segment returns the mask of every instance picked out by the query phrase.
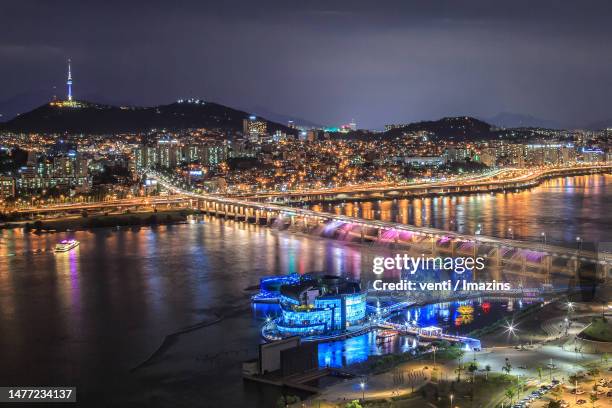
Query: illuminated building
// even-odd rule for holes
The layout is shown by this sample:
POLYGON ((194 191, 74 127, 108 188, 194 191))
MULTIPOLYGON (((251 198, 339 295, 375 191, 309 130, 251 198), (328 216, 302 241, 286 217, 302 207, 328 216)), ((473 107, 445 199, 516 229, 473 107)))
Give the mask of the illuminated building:
POLYGON ((184 162, 189 163, 198 162, 205 166, 216 166, 222 163, 227 159, 228 153, 227 144, 220 142, 194 143, 182 147, 178 140, 163 139, 159 140, 156 147, 143 145, 136 148, 133 152, 136 167, 141 168, 152 167, 159 165, 163 167, 172 168, 184 162))
POLYGON ((134 150, 135 162, 136 168, 144 168, 151 167, 159 163, 159 155, 157 147, 144 145, 134 150))
POLYGON ((418 167, 435 166, 439 166, 444 165, 446 161, 444 157, 440 156, 431 156, 429 157, 404 157, 403 162, 410 165, 418 167))
POLYGON ((90 160, 77 153, 77 146, 60 138, 48 151, 48 156, 38 157, 33 151, 28 154, 27 164, 19 168, 16 174, 15 186, 17 193, 26 195, 43 193, 47 190, 54 188, 64 193, 75 191, 80 193, 89 191, 90 187, 89 166, 90 160))
POLYGON ((188 163, 192 163, 198 161, 200 157, 201 153, 201 146, 196 144, 192 144, 187 146, 184 150, 184 156, 186 160, 188 163))
POLYGON ((481 149, 479 156, 480 162, 489 167, 493 167, 497 164, 497 160, 498 150, 499 149, 489 147, 481 149))
POLYGON ((580 151, 581 158, 583 162, 595 162, 604 161, 605 159, 605 154, 601 149, 593 148, 588 148, 582 147, 580 151))
POLYGON ((287 140, 287 134, 279 130, 277 130, 273 135, 272 139, 274 142, 278 142, 287 140))
POLYGON ((395 129, 408 127, 410 125, 407 123, 402 123, 400 124, 385 124, 384 127, 385 132, 395 129))
POLYGON ((227 157, 227 149, 223 146, 208 146, 205 152, 205 156, 204 163, 210 165, 218 165, 225 161, 227 157))
POLYGON ((257 120, 256 116, 251 116, 248 118, 243 119, 243 134, 246 136, 256 137, 261 136, 266 134, 267 130, 267 122, 262 120, 257 120))
POLYGON ((181 160, 181 155, 180 146, 178 140, 163 139, 158 141, 158 151, 159 163, 161 166, 171 168, 176 166, 181 160))
POLYGON ((464 148, 448 147, 445 152, 445 154, 447 161, 452 162, 462 162, 466 160, 470 155, 469 150, 464 148))
POLYGON ((525 146, 525 160, 527 164, 531 165, 560 164, 566 162, 575 160, 576 156, 574 147, 570 144, 554 144, 546 143, 544 144, 529 144, 525 146))
POLYGON ((12 177, 0 176, 0 199, 3 199, 9 197, 15 197, 15 179, 12 177))
POLYGON ((359 282, 350 281, 345 278, 325 275, 321 277, 312 277, 300 280, 299 282, 281 285, 279 292, 280 296, 281 316, 275 321, 277 330, 281 336, 324 334, 343 331, 351 326, 363 323, 366 317, 366 291, 362 290, 359 282))

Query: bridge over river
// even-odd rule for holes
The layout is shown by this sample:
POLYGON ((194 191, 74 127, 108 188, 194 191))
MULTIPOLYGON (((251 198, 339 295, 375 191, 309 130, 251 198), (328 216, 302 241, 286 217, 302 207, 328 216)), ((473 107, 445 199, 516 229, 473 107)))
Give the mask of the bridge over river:
MULTIPOLYGON (((578 286, 586 280, 601 282, 609 279, 612 253, 572 248, 478 235, 463 234, 426 227, 417 227, 410 225, 338 215, 282 205, 245 200, 234 197, 224 197, 190 192, 174 185, 159 173, 148 171, 147 176, 157 179, 162 186, 173 192, 191 198, 193 206, 210 215, 251 223, 271 225, 302 232, 324 231, 326 236, 341 236, 346 240, 361 242, 386 242, 398 251, 405 251, 418 256, 483 257, 486 261, 486 268, 490 278, 499 279, 509 274, 514 274, 539 279, 548 284, 554 275, 574 278, 574 284, 578 286)), ((575 167, 566 170, 573 174, 575 167)), ((611 170, 612 166, 606 166, 604 170, 611 170)), ((554 174, 563 171, 555 168, 554 174)), ((602 170, 599 166, 592 169, 602 170)), ((582 172, 589 168, 582 167, 582 172)), ((543 174, 552 174, 547 171, 543 174)))
POLYGON ((284 192, 268 192, 253 194, 244 194, 235 196, 254 201, 262 201, 287 204, 292 203, 322 202, 350 200, 354 201, 375 199, 432 196, 448 194, 465 194, 483 192, 509 191, 534 187, 547 178, 593 173, 612 172, 612 163, 602 163, 572 164, 561 166, 551 166, 523 169, 507 168, 490 171, 480 175, 457 177, 434 181, 425 181, 402 184, 392 183, 369 183, 322 189, 297 190, 284 192))
MULTIPOLYGON (((87 209, 110 210, 169 206, 196 208, 209 215, 231 219, 242 222, 271 225, 296 231, 311 233, 315 231, 323 232, 325 236, 341 237, 345 240, 365 243, 376 242, 387 244, 397 251, 404 251, 418 256, 451 257, 485 257, 489 278, 498 279, 510 274, 539 279, 548 284, 555 275, 571 278, 576 286, 585 280, 596 282, 607 281, 610 277, 611 253, 589 249, 573 248, 479 235, 462 234, 438 229, 333 214, 237 197, 232 197, 193 192, 176 185, 161 173, 146 169, 146 177, 156 179, 160 185, 172 194, 165 197, 151 197, 95 203, 75 203, 35 208, 20 208, 15 212, 38 214, 62 211, 68 213, 87 209)), ((498 175, 490 174, 481 179, 464 180, 456 182, 433 183, 429 187, 419 186, 405 187, 406 191, 423 188, 430 192, 436 189, 443 191, 478 191, 482 189, 513 188, 537 183, 543 178, 568 174, 612 171, 612 164, 587 165, 546 168, 503 180, 487 179, 498 175)), ((397 186, 377 187, 376 191, 390 194, 405 188, 397 186)), ((337 191, 332 194, 344 194, 337 191)))

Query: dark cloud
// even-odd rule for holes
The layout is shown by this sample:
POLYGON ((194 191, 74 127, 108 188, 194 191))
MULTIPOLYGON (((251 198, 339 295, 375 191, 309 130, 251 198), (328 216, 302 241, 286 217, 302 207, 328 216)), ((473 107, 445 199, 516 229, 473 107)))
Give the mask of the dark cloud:
POLYGON ((454 114, 494 115, 501 111, 526 113, 574 125, 609 117, 608 102, 612 93, 611 6, 607 1, 564 2, 558 1, 305 1, 193 1, 22 1, 0 6, 0 101, 25 92, 63 86, 66 58, 74 59, 75 95, 97 95, 105 99, 146 104, 164 103, 182 96, 197 96, 240 107, 263 106, 272 111, 300 116, 322 123, 339 123, 354 118, 365 127, 381 127, 384 123, 432 118, 454 114))

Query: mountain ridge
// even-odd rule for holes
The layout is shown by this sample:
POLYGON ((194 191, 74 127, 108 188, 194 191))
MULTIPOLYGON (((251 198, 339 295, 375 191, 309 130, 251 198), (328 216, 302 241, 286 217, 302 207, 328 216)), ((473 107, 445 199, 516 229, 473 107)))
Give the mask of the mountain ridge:
MULTIPOLYGON (((102 104, 85 101, 74 101, 75 106, 66 106, 65 101, 47 103, 0 124, 0 129, 17 132, 68 133, 89 133, 93 134, 143 132, 155 129, 180 130, 192 128, 201 128, 218 129, 226 131, 242 131, 243 119, 249 118, 252 114, 213 102, 207 102, 199 100, 186 101, 148 107, 134 106, 119 106, 102 104)), ((266 121, 270 132, 278 130, 294 135, 295 131, 280 123, 261 118, 266 121)))
POLYGON ((440 138, 445 138, 451 140, 460 140, 468 138, 481 138, 486 139, 496 135, 492 125, 474 117, 468 116, 453 116, 451 117, 446 117, 436 120, 430 120, 410 123, 403 126, 391 129, 384 132, 387 136, 397 136, 405 132, 418 132, 422 131, 430 133, 440 138))

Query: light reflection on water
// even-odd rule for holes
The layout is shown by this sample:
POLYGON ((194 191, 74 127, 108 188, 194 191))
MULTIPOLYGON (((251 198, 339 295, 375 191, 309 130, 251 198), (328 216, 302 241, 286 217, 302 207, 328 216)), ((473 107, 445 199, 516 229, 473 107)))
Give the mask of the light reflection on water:
MULTIPOLYGON (((420 327, 435 326, 443 328, 445 333, 456 335, 466 335, 474 330, 485 327, 500 320, 509 319, 516 312, 538 301, 537 299, 525 300, 512 298, 508 299, 477 299, 433 304, 411 307, 394 315, 390 320, 396 323, 416 322, 420 327)), ((368 356, 407 352, 417 346, 414 338, 410 336, 396 336, 390 341, 383 344, 377 344, 376 337, 377 330, 366 334, 343 340, 318 344, 319 367, 328 366, 338 368, 366 361, 368 356)), ((279 312, 279 306, 275 304, 253 304, 254 317, 263 324, 263 320, 277 316, 279 312)))
MULTIPOLYGON (((412 307, 400 313, 391 320, 400 323, 416 321, 419 326, 435 326, 442 327, 445 333, 464 335, 472 331, 489 325, 501 319, 510 318, 513 313, 532 303, 517 299, 483 299, 458 302, 451 302, 412 307), (462 306, 468 306, 473 307, 473 314, 462 314, 457 310, 462 306)), ((416 347, 416 340, 410 336, 395 336, 392 341, 382 344, 376 344, 376 331, 370 333, 345 340, 321 344, 319 346, 319 363, 321 367, 329 366, 338 368, 348 365, 366 361, 370 355, 383 355, 393 353, 407 352, 416 347)))
MULTIPOLYGON (((255 292, 247 289, 256 286, 262 276, 319 271, 361 279, 367 283, 373 279, 372 260, 374 256, 389 256, 393 250, 378 246, 351 246, 341 242, 276 231, 269 228, 207 218, 203 222, 181 225, 114 230, 108 229, 37 235, 14 230, 0 230, 0 384, 20 384, 77 385, 82 392, 96 396, 112 388, 118 400, 126 396, 144 398, 152 391, 159 396, 178 392, 195 406, 205 398, 228 400, 228 406, 249 406, 260 393, 251 393, 241 380, 241 361, 255 356, 262 322, 251 315, 249 297, 255 292), (152 354, 167 335, 187 326, 214 320, 223 315, 220 323, 192 332, 168 350, 170 357, 137 375, 129 370, 152 354), (75 238, 81 242, 78 250, 56 256, 51 249, 63 238, 75 238), (196 389, 188 384, 181 387, 175 378, 195 378, 207 386, 196 389), (213 364, 201 364, 195 357, 203 354, 224 356, 213 364)), ((456 205, 453 214, 487 214, 492 220, 499 215, 503 228, 507 222, 560 227, 567 224, 568 235, 587 228, 591 235, 611 240, 610 186, 595 183, 604 176, 593 176, 588 183, 578 183, 568 192, 568 185, 537 190, 530 205, 526 192, 512 197, 521 205, 509 203, 505 213, 497 214, 485 198, 471 199, 471 205, 456 205), (569 210, 563 209, 564 202, 570 202, 569 210)), ((370 335, 324 346, 321 358, 333 365, 355 362, 379 351, 370 335)), ((440 325, 455 321, 454 310, 434 312, 440 325)), ((436 218, 436 206, 424 206, 423 214, 430 218, 436 218)), ((474 326, 488 317, 475 315, 474 326)), ((269 407, 269 401, 258 401, 256 406, 269 407)), ((431 316, 431 312, 423 311, 419 316, 431 316)), ((445 209, 453 204, 449 202, 439 207, 445 209)))
POLYGON ((547 242, 576 247, 576 236, 582 237, 583 242, 605 242, 612 241, 612 213, 607 210, 612 196, 612 174, 564 177, 547 180, 534 189, 491 194, 487 193, 457 196, 447 196, 407 199, 377 200, 363 202, 315 205, 313 209, 351 216, 388 221, 393 221, 423 227, 430 227, 470 234, 474 234, 480 223, 482 235, 538 241, 542 240, 541 233, 545 231, 547 242))

